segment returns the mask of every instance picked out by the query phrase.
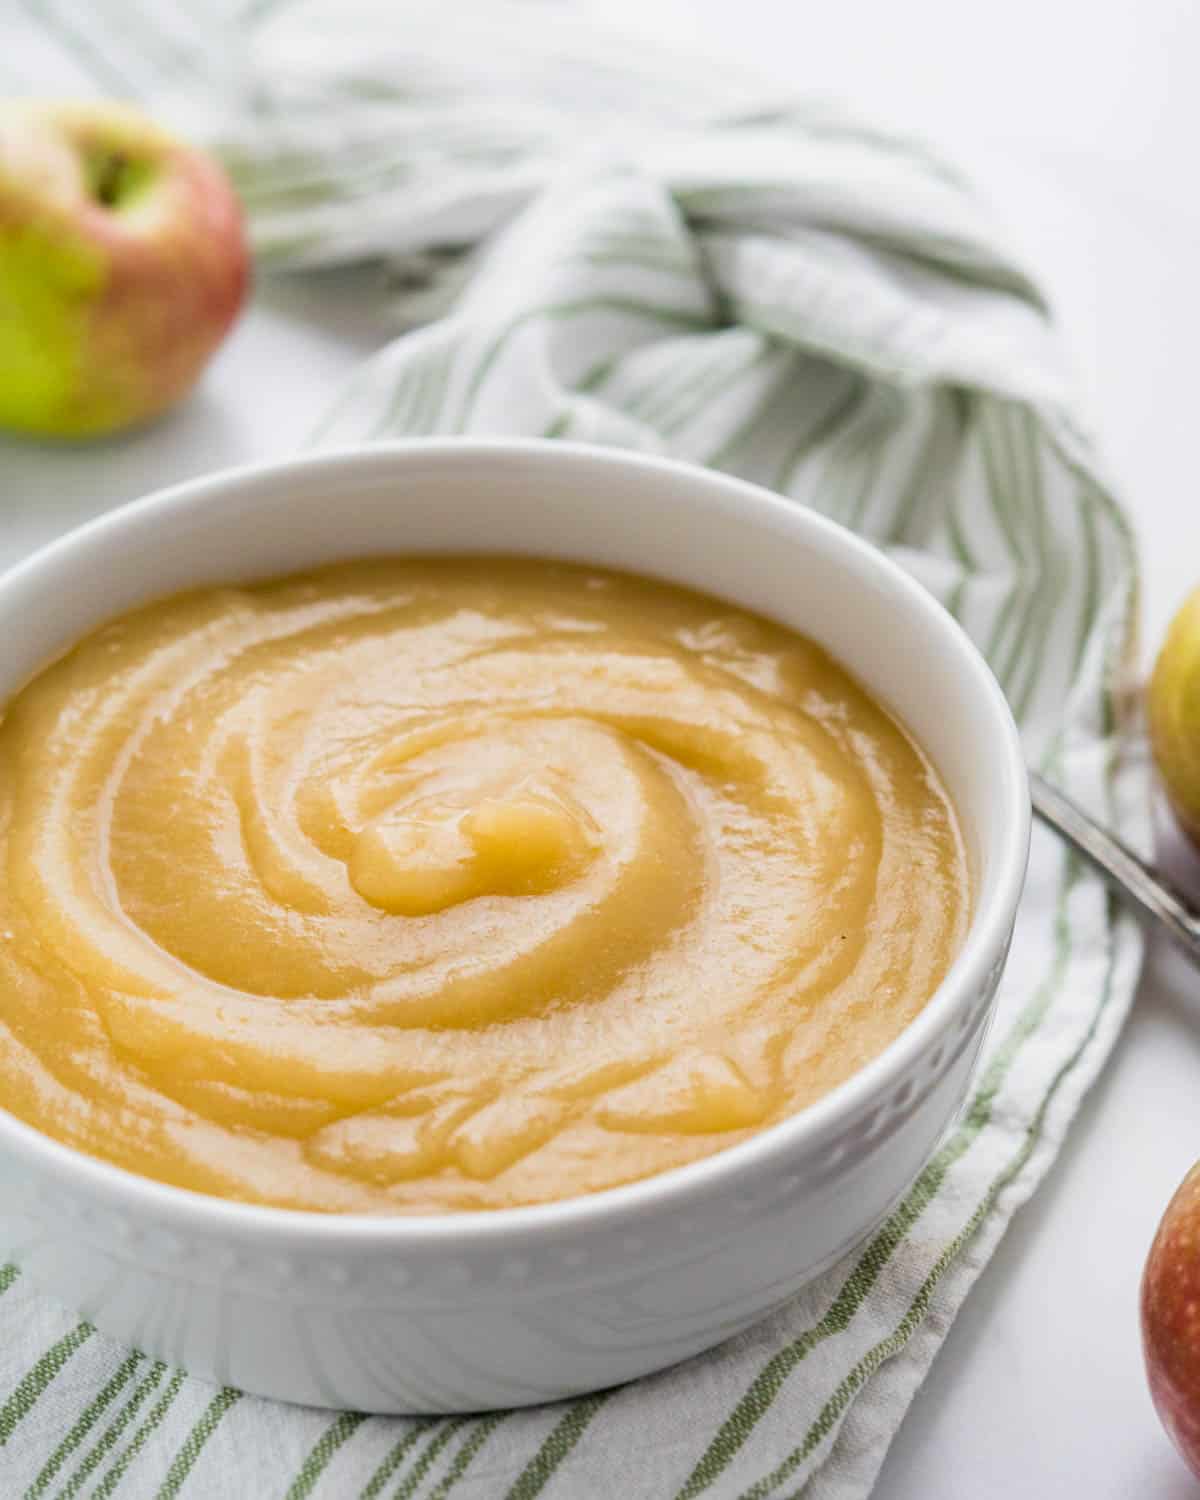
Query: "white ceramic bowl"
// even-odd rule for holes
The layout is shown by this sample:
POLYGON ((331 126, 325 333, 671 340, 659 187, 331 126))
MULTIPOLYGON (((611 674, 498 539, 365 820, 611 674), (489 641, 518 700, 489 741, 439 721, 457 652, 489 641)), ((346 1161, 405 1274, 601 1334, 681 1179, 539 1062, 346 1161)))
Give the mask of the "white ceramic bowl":
POLYGON ((709 471, 626 453, 556 443, 450 441, 413 442, 235 471, 183 485, 108 515, 51 546, 0 580, 0 701, 90 627, 151 597, 198 584, 246 580, 364 554, 462 551, 520 553, 593 561, 689 584, 770 616, 819 640, 907 725, 938 766, 961 817, 975 884, 975 911, 963 949, 926 1009, 882 1055, 817 1104, 723 1153, 629 1186, 547 1206, 430 1217, 326 1216, 225 1202, 146 1180, 57 1143, 0 1110, 0 1239, 33 1279, 114 1337, 207 1378, 293 1401, 382 1412, 443 1412, 534 1403, 621 1382, 696 1353, 750 1324, 838 1258, 875 1225, 918 1172, 963 1099, 1009 944, 1028 849, 1029 799, 1021 752, 1009 710, 987 666, 949 615, 895 565, 848 532, 768 493, 709 471))

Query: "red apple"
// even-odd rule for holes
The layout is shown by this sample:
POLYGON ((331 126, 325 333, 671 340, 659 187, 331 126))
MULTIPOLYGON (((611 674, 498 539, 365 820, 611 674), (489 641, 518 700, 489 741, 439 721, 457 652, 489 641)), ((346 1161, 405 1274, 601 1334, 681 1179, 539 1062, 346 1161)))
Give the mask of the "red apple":
POLYGON ((210 157, 170 136, 138 111, 110 102, 13 101, 0 105, 0 424, 31 433, 74 437, 102 433, 147 420, 175 402, 191 387, 239 312, 248 282, 249 260, 238 201, 224 172, 210 157))
POLYGON ((1144 1353, 1151 1394, 1161 1421, 1193 1473, 1200 1479, 1200 1163, 1189 1173, 1167 1207, 1150 1250, 1142 1279, 1141 1312, 1144 1353))

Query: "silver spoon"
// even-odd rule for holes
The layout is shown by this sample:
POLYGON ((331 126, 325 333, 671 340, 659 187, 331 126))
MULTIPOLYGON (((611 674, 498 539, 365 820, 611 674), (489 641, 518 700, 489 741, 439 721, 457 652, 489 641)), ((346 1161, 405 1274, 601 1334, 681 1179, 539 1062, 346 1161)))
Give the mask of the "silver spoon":
POLYGON ((1067 841, 1144 914, 1162 927, 1196 964, 1200 964, 1200 914, 1172 884, 1125 845, 1088 816, 1076 804, 1039 775, 1031 771, 1030 778, 1033 808, 1038 817, 1067 841))

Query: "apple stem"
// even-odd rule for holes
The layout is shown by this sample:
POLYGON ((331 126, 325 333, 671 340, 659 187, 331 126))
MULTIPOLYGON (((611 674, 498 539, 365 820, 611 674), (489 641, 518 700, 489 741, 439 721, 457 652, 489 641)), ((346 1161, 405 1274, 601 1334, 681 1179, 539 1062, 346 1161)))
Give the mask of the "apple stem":
POLYGON ((114 207, 121 195, 121 183, 128 164, 128 159, 123 153, 114 151, 101 155, 95 164, 93 180, 93 192, 98 201, 106 207, 114 207))

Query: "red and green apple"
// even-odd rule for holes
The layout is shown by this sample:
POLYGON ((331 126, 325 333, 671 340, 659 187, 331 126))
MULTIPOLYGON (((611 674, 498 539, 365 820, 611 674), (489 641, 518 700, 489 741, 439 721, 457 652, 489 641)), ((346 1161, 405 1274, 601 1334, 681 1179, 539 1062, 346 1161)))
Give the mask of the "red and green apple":
POLYGON ((1161 1421, 1190 1468, 1200 1479, 1200 1163, 1189 1172, 1167 1207, 1149 1252, 1141 1285, 1141 1316, 1144 1353, 1151 1396, 1161 1421))
POLYGON ((191 387, 238 315, 248 283, 249 260, 239 204, 225 173, 209 155, 180 141, 131 108, 111 102, 8 101, 0 104, 0 425, 43 436, 84 437, 144 422, 173 404, 191 387))

